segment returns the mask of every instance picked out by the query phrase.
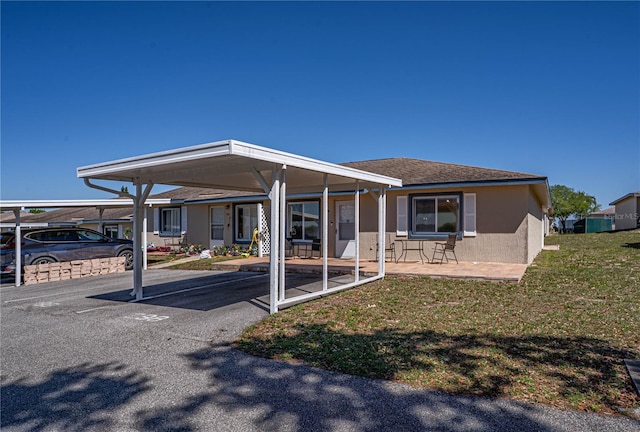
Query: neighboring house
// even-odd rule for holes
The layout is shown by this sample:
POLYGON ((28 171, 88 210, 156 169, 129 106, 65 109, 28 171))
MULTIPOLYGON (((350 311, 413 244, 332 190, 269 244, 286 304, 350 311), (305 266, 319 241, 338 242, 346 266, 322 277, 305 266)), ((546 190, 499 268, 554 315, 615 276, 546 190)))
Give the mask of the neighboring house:
MULTIPOLYGON (((102 211, 102 227, 99 226, 100 222, 100 210, 93 207, 72 207, 70 208, 64 208, 38 213, 23 213, 20 218, 21 224, 24 228, 47 226, 79 226, 96 230, 101 232, 113 238, 124 238, 128 237, 132 229, 132 208, 107 208, 102 211)), ((15 218, 12 212, 5 212, 2 219, 3 229, 4 231, 15 224, 15 218)))
MULTIPOLYGON (((393 158, 347 163, 341 165, 403 179, 403 188, 392 188, 387 191, 387 242, 397 239, 421 239, 429 242, 442 241, 450 231, 458 233, 456 252, 459 260, 531 263, 542 248, 547 231, 550 202, 547 177, 499 170, 405 158, 393 158)), ((256 227, 264 237, 263 253, 268 253, 268 200, 266 196, 249 193, 185 187, 152 196, 156 198, 173 198, 177 204, 153 209, 154 216, 149 218, 149 238, 161 244, 164 239, 186 234, 188 243, 212 247, 217 245, 250 244, 256 227)), ((328 249, 331 256, 345 258, 354 256, 354 191, 340 192, 332 191, 329 196, 330 237, 328 249)), ((319 237, 321 196, 312 194, 287 197, 287 238, 294 242, 310 243, 319 237)), ((376 201, 367 190, 360 196, 360 256, 364 259, 375 259, 377 239, 376 201)), ((427 243, 427 254, 432 250, 431 243, 427 243)))
POLYGON ((594 233, 614 230, 615 208, 611 207, 604 210, 592 213, 586 218, 584 218, 573 222, 573 233, 594 233))
POLYGON ((640 191, 636 191, 625 195, 610 203, 609 205, 615 206, 615 230, 623 230, 639 228, 640 226, 640 191))
MULTIPOLYGON (((426 240, 426 252, 430 256, 435 241, 442 241, 451 232, 459 233, 455 252, 459 260, 468 261, 503 262, 530 264, 542 248, 548 228, 548 213, 550 205, 547 177, 515 172, 406 158, 392 158, 346 163, 341 165, 401 179, 404 187, 387 189, 386 241, 400 247, 397 239, 426 240)), ((256 228, 261 235, 261 254, 269 254, 269 201, 267 196, 246 192, 203 188, 181 187, 148 197, 170 199, 172 204, 151 207, 147 213, 147 242, 159 246, 178 243, 199 244, 206 248, 236 244, 248 246, 251 242, 256 228)), ((333 190, 329 194, 329 256, 348 258, 355 256, 355 209, 354 190, 342 192, 333 190)), ((286 236, 290 242, 309 245, 320 237, 321 194, 288 195, 286 236)), ((360 196, 360 259, 376 259, 377 241, 377 214, 376 191, 362 190, 360 196)), ((95 208, 57 210, 30 216, 34 219, 51 224, 71 224, 98 229, 99 213, 95 208)), ((122 238, 131 227, 132 209, 114 208, 104 210, 102 231, 122 238)))

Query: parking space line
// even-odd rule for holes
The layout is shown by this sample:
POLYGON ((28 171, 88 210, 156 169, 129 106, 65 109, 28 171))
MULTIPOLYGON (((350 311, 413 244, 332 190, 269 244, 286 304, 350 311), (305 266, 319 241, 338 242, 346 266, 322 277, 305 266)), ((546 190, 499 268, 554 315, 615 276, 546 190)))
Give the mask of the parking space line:
POLYGON ((80 314, 93 311, 102 309, 110 307, 111 306, 102 306, 100 307, 92 308, 80 311, 77 311, 74 313, 79 314, 80 314))
POLYGON ((65 295, 70 294, 78 293, 82 292, 95 290, 95 288, 89 288, 91 289, 87 289, 69 292, 57 293, 44 295, 25 298, 10 300, 9 300, 2 302, 3 304, 16 303, 14 302, 27 301, 42 298, 65 295))
POLYGON ((212 284, 208 284, 201 286, 188 288, 186 289, 160 294, 153 296, 145 297, 141 299, 133 299, 128 302, 133 303, 143 301, 150 300, 167 296, 198 290, 210 287, 222 285, 234 282, 244 281, 253 279, 258 278, 268 277, 270 274, 262 274, 239 279, 229 280, 212 284))

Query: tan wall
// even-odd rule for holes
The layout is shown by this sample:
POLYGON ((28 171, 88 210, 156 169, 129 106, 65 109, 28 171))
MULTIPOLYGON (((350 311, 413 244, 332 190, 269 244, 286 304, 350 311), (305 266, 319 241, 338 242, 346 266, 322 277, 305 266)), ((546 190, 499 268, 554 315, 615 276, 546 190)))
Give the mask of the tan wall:
MULTIPOLYGON (((528 185, 513 186, 469 187, 454 190, 453 192, 476 193, 476 223, 477 233, 475 237, 465 237, 457 242, 456 253, 460 261, 470 261, 530 263, 542 248, 543 217, 540 204, 534 197, 528 185)), ((360 255, 362 259, 376 260, 377 231, 378 219, 377 203, 369 193, 360 196, 360 255)), ((188 206, 189 243, 209 244, 209 204, 188 206)), ((397 196, 408 195, 409 191, 389 191, 387 195, 387 207, 386 242, 396 242, 397 255, 401 254, 396 234, 397 196)), ((329 229, 328 248, 330 256, 334 256, 335 248, 336 226, 335 209, 336 201, 353 200, 352 196, 329 197, 329 229)), ((233 243, 232 205, 225 213, 225 244, 229 245, 233 243)), ((411 193, 449 193, 453 190, 442 189, 438 190, 430 189, 421 191, 411 191, 411 193)), ((427 242, 426 253, 431 256, 434 242, 427 242)), ((409 255, 407 260, 417 260, 418 256, 414 252, 415 256, 409 255)))
POLYGON ((528 238, 527 236, 528 249, 527 264, 531 263, 543 248, 544 244, 543 234, 545 229, 544 224, 544 217, 541 205, 532 192, 529 196, 529 213, 527 218, 528 238))
MULTIPOLYGON (((529 185, 518 186, 470 187, 458 189, 452 192, 476 193, 476 237, 465 237, 456 244, 456 254, 461 261, 479 261, 525 263, 530 263, 541 244, 542 232, 541 211, 539 203, 534 217, 529 218, 529 208, 532 206, 529 185), (529 235, 535 236, 533 245, 528 243, 529 235)), ((396 241, 397 195, 408 195, 409 191, 390 191, 387 195, 387 240, 396 241)), ((361 229, 360 240, 360 251, 362 259, 375 259, 377 237, 376 226, 368 226, 368 230, 361 229)), ((453 191, 446 189, 413 190, 411 193, 447 193, 453 191)), ((428 256, 432 255, 435 241, 428 241, 425 250, 428 256)), ((372 208, 362 205, 361 217, 365 218, 371 214, 372 208)), ((409 252, 408 260, 419 260, 417 252, 409 252)), ((400 244, 396 242, 396 253, 400 255, 400 244)), ((376 203, 370 198, 371 202, 367 204, 372 206, 376 203)))
POLYGON ((640 198, 636 197, 629 197, 629 198, 620 202, 615 204, 615 230, 633 229, 637 227, 637 220, 640 215, 640 198))
POLYGON ((210 242, 209 240, 210 236, 209 205, 194 205, 192 206, 187 206, 187 221, 188 225, 187 230, 187 243, 191 245, 200 245, 205 248, 209 248, 210 242))

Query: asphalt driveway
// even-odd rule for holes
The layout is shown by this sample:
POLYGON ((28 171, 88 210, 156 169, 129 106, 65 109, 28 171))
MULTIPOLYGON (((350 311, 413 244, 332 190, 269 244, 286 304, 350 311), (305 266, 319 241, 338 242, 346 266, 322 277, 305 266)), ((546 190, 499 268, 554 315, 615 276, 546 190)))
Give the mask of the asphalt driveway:
MULTIPOLYGON (((160 270, 145 271, 145 293, 157 295, 152 301, 128 303, 132 282, 131 273, 20 287, 4 284, 0 289, 1 427, 3 431, 85 431, 89 430, 146 431, 545 431, 639 431, 640 422, 621 416, 603 416, 557 410, 510 401, 450 396, 442 393, 416 390, 393 383, 360 378, 253 357, 233 349, 228 345, 246 326, 268 315, 268 274, 244 272, 230 273, 160 270)), ((287 285, 302 289, 317 282, 314 275, 288 275, 287 285)))

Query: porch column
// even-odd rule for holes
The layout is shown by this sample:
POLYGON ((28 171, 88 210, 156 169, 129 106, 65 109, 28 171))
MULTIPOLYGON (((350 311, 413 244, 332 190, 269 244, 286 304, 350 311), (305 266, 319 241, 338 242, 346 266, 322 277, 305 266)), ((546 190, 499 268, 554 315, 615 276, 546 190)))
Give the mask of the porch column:
POLYGON ((21 248, 22 250, 21 240, 22 236, 21 233, 20 208, 13 210, 15 218, 15 234, 14 239, 15 247, 14 245, 15 255, 15 286, 17 287, 21 285, 22 261, 22 257, 21 248))
POLYGON ((272 172, 272 183, 269 195, 271 216, 271 222, 270 261, 270 314, 278 313, 278 295, 279 273, 278 259, 280 236, 280 189, 279 170, 275 166, 272 172))
POLYGON ((98 231, 102 234, 104 234, 104 224, 103 220, 104 208, 100 207, 99 209, 98 207, 98 231))
POLYGON ((379 245, 378 268, 378 276, 384 276, 385 272, 385 263, 386 219, 386 188, 381 185, 378 201, 378 239, 379 245))
POLYGON ((143 267, 141 245, 142 240, 141 233, 143 222, 143 203, 141 206, 142 196, 142 184, 137 181, 135 185, 136 191, 133 206, 133 257, 134 289, 136 300, 141 300, 143 297, 142 272, 143 267))
POLYGON ((287 216, 286 191, 286 173, 287 167, 283 164, 281 171, 280 200, 280 214, 279 227, 280 239, 278 255, 279 257, 279 294, 278 301, 285 300, 285 245, 286 218, 287 216))
POLYGON ((324 183, 322 201, 322 253, 323 259, 322 266, 323 270, 322 283, 322 290, 327 292, 328 286, 328 240, 329 236, 328 221, 328 175, 324 173, 324 183))
POLYGON ((143 246, 142 250, 143 254, 143 269, 147 271, 148 265, 148 260, 147 249, 148 241, 147 237, 148 225, 148 208, 150 207, 144 206, 144 212, 142 234, 142 240, 143 246))
POLYGON ((355 282, 359 282, 359 262, 360 252, 359 254, 360 246, 359 236, 360 230, 360 203, 359 182, 360 181, 356 180, 356 186, 354 199, 355 207, 355 270, 355 282))

